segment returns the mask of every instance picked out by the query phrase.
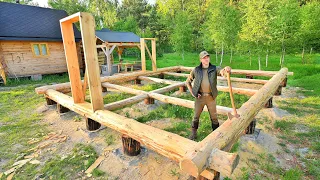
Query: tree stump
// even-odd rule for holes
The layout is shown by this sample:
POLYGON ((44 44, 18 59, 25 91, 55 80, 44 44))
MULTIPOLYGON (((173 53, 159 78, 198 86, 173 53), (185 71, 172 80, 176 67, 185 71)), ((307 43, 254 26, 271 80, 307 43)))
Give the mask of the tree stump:
POLYGON ((281 85, 282 87, 286 87, 287 85, 287 76, 283 81, 281 85))
POLYGON ((88 131, 93 131, 99 129, 101 126, 101 124, 89 118, 86 118, 86 127, 88 131))
POLYGON ((144 100, 145 104, 149 105, 150 104, 154 104, 154 99, 152 98, 147 98, 144 100))
POLYGON ((102 92, 107 92, 108 91, 107 88, 102 86, 102 92))
POLYGON ((265 105, 265 108, 272 108, 273 107, 272 98, 272 96, 267 102, 265 105))
POLYGON ((58 104, 56 102, 49 98, 45 97, 47 105, 51 105, 58 104))
POLYGON ((122 135, 122 142, 124 155, 125 154, 129 156, 135 156, 139 155, 141 151, 140 142, 137 141, 133 139, 126 135, 122 135))
POLYGON ((69 109, 65 107, 58 103, 57 104, 57 112, 60 114, 65 113, 71 110, 69 110, 69 109))
POLYGON ((180 88, 179 86, 179 92, 181 93, 186 92, 186 87, 185 86, 181 86, 180 88))
POLYGON ((141 84, 141 80, 139 79, 135 79, 134 82, 135 85, 141 84))
POLYGON ((256 119, 253 119, 253 120, 249 125, 245 131, 246 134, 254 134, 256 123, 256 119))
POLYGON ((164 79, 164 74, 160 73, 162 74, 159 74, 159 78, 162 79, 164 79))
POLYGON ((282 86, 279 86, 274 95, 277 96, 281 95, 282 91, 282 86))
POLYGON ((253 75, 246 75, 246 78, 249 79, 253 79, 253 75))

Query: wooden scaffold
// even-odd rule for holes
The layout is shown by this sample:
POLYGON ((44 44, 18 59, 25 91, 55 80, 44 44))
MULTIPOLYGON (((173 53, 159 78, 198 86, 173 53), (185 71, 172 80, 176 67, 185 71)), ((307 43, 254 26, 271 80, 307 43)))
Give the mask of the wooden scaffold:
MULTIPOLYGON (((119 108, 145 100, 146 103, 153 103, 155 99, 163 102, 185 107, 190 108, 194 108, 194 101, 192 101, 164 95, 164 93, 177 89, 181 91, 186 91, 185 82, 162 79, 165 75, 186 77, 186 74, 176 72, 190 72, 193 68, 180 66, 161 68, 157 69, 154 57, 152 71, 147 71, 145 67, 145 58, 142 58, 142 71, 119 74, 112 76, 100 77, 95 40, 95 33, 94 29, 95 25, 94 18, 90 14, 80 12, 60 20, 67 63, 70 82, 39 87, 35 89, 36 93, 44 95, 51 104, 55 102, 61 107, 67 108, 87 118, 87 125, 89 130, 94 130, 99 128, 101 124, 120 132, 124 137, 124 147, 133 142, 130 138, 136 141, 133 154, 139 150, 140 144, 145 146, 153 150, 162 155, 178 162, 182 170, 195 177, 204 177, 208 179, 213 179, 216 171, 224 175, 230 175, 236 167, 240 158, 237 153, 229 153, 233 145, 244 132, 259 111, 269 102, 279 89, 286 86, 286 75, 292 75, 287 68, 283 68, 279 71, 267 71, 241 70, 233 69, 232 74, 241 74, 249 76, 266 76, 272 78, 268 80, 238 78, 232 77, 230 81, 259 84, 264 85, 258 90, 243 88, 233 88, 233 93, 251 96, 249 100, 240 107, 237 111, 240 116, 236 117, 231 116, 232 108, 220 106, 217 106, 217 114, 228 115, 228 119, 217 129, 200 142, 196 142, 172 133, 146 125, 135 120, 122 116, 110 111, 119 108), (80 22, 86 67, 86 81, 81 80, 72 24, 79 21, 80 22), (148 92, 119 85, 120 83, 134 81, 139 84, 141 80, 169 84, 166 87, 148 92), (102 89, 115 89, 124 92, 136 95, 135 96, 119 101, 103 105, 102 89), (86 102, 84 96, 88 85, 91 102, 86 102), (158 75, 162 78, 149 77, 158 75), (67 95, 68 92, 71 92, 71 96, 67 95)), ((228 87, 224 86, 218 86, 218 90, 229 92, 228 87)), ((141 44, 141 53, 144 57, 144 39, 141 44)), ((219 77, 218 81, 226 81, 224 77, 219 77)), ((155 55, 154 51, 151 56, 155 55)), ((151 46, 155 46, 155 42, 151 46)))

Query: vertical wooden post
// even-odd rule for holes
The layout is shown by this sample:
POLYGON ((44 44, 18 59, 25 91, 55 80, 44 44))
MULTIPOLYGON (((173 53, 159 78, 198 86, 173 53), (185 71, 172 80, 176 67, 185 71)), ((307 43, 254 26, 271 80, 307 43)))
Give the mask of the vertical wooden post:
POLYGON ((246 78, 249 79, 253 79, 253 75, 246 75, 246 78))
POLYGON ((164 74, 162 72, 160 75, 159 73, 159 78, 162 79, 164 79, 164 74))
POLYGON ((155 38, 151 40, 152 50, 152 69, 153 71, 157 71, 156 58, 156 42, 155 38))
POLYGON ((45 97, 47 104, 47 105, 51 105, 58 104, 56 102, 47 97, 45 97))
POLYGON ((71 87, 71 93, 75 104, 76 103, 83 103, 84 101, 84 97, 82 88, 82 84, 80 74, 79 62, 78 59, 76 46, 73 28, 73 22, 68 20, 69 21, 64 21, 60 20, 61 30, 62 34, 65 53, 65 54, 69 76, 71 87))
POLYGON ((81 13, 80 18, 80 25, 82 37, 83 46, 86 65, 86 70, 88 77, 88 82, 90 94, 91 103, 92 107, 92 111, 100 110, 104 109, 104 107, 102 95, 102 88, 100 78, 99 68, 96 48, 95 35, 95 23, 94 19, 92 15, 88 13, 81 13))
POLYGON ((149 105, 150 104, 154 104, 154 99, 152 98, 147 98, 144 100, 145 104, 149 105))
POLYGON ((145 43, 144 38, 140 38, 141 53, 141 59, 142 71, 145 72, 146 70, 146 65, 145 50, 145 43))
POLYGON ((122 140, 123 150, 124 154, 131 156, 136 156, 140 154, 141 150, 140 142, 137 141, 133 139, 126 135, 122 135, 122 140))
POLYGON ((65 107, 58 103, 57 104, 57 112, 60 114, 65 113, 71 110, 69 110, 69 109, 65 107))
POLYGON ((106 47, 107 64, 108 70, 108 75, 110 75, 111 77, 112 71, 112 65, 110 53, 110 49, 108 45, 106 47))
POLYGON ((256 119, 253 119, 253 120, 250 124, 245 131, 246 134, 254 134, 256 123, 256 119))
POLYGON ((181 93, 186 92, 186 87, 185 86, 181 86, 180 88, 179 86, 179 92, 181 93))
POLYGON ((272 98, 273 100, 272 96, 267 102, 264 107, 267 108, 272 108, 273 106, 272 98))
POLYGON ((139 79, 135 79, 134 82, 135 85, 140 84, 141 84, 141 80, 139 79))
POLYGON ((287 83, 287 76, 283 81, 281 85, 282 87, 286 87, 287 83))
POLYGON ((101 124, 89 118, 86 118, 86 126, 87 130, 92 131, 99 129, 101 126, 101 124))
POLYGON ((282 91, 282 86, 280 85, 276 91, 274 95, 277 96, 281 95, 282 91))

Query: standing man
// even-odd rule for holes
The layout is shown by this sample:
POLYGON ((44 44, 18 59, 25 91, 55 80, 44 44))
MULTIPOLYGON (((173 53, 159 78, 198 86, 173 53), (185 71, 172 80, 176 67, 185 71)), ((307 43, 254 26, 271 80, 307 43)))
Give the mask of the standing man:
POLYGON ((212 126, 213 131, 219 127, 219 123, 217 118, 216 103, 216 98, 218 94, 217 85, 217 75, 219 74, 223 76, 227 73, 231 73, 231 69, 228 65, 223 69, 219 66, 212 65, 210 62, 210 56, 208 52, 202 51, 199 55, 200 61, 200 65, 194 68, 191 72, 189 76, 186 81, 186 84, 192 96, 196 98, 195 105, 194 110, 195 108, 194 117, 192 123, 192 133, 190 137, 191 140, 195 140, 197 137, 197 130, 199 126, 199 118, 202 112, 205 105, 206 105, 210 115, 212 126), (190 84, 194 81, 194 85, 190 84))

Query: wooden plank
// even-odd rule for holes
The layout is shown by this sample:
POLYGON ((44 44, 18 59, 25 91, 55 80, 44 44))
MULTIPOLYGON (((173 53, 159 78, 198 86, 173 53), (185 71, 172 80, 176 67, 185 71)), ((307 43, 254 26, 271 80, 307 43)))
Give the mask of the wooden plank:
POLYGON ((146 70, 146 65, 145 50, 145 43, 143 38, 140 38, 140 42, 141 52, 141 59, 142 71, 145 72, 146 70))
MULTIPOLYGON (((198 143, 193 141, 172 133, 138 122, 136 120, 125 117, 113 112, 105 110, 98 110, 95 112, 91 111, 90 103, 85 102, 80 104, 74 104, 71 97, 61 93, 54 90, 48 89, 46 95, 51 99, 68 108, 73 111, 78 113, 83 116, 87 117, 100 123, 134 139, 138 141, 154 151, 171 159, 178 162, 180 161, 187 151, 189 149, 196 146, 198 143)), ((216 153, 213 153, 209 160, 214 163, 218 158, 216 171, 220 170, 225 169, 228 164, 219 164, 222 160, 220 159, 228 158, 224 161, 227 161, 231 166, 236 159, 228 153, 220 150, 215 150, 220 152, 216 153)), ((207 170, 203 172, 209 176, 210 176, 211 172, 207 170)))
POLYGON ((241 136, 252 120, 259 111, 264 105, 273 95, 281 83, 285 78, 288 72, 288 68, 282 68, 277 74, 272 77, 268 83, 263 86, 260 90, 245 103, 241 107, 238 111, 240 118, 231 117, 226 121, 217 129, 210 134, 203 140, 194 147, 190 148, 180 164, 181 169, 187 172, 197 178, 201 172, 207 168, 212 168, 217 165, 207 160, 213 152, 212 148, 213 149, 222 149, 229 145, 230 142, 235 141, 241 136))
POLYGON ((73 99, 75 103, 80 103, 84 102, 84 97, 82 89, 82 84, 80 76, 80 72, 78 59, 76 46, 75 41, 73 28, 73 24, 71 22, 65 21, 60 21, 61 28, 64 47, 67 64, 71 86, 71 91, 73 99))
MULTIPOLYGON (((81 13, 80 16, 80 24, 84 53, 88 83, 90 95, 90 98, 93 112, 97 110, 105 108, 104 107, 102 93, 102 89, 101 84, 100 77, 97 54, 95 37, 95 23, 94 19, 92 15, 88 13, 81 13)), ((70 75, 70 70, 69 73, 70 75)))
MULTIPOLYGON (((271 77, 278 73, 278 71, 269 71, 253 70, 246 70, 236 69, 232 69, 232 74, 248 75, 259 76, 264 76, 271 77)), ((194 68, 195 67, 190 67, 180 66, 180 70, 182 71, 191 72, 194 68)), ((288 72, 287 75, 293 75, 293 72, 288 72)))
POLYGON ((62 19, 60 19, 60 23, 68 22, 69 23, 74 23, 79 21, 80 20, 79 17, 81 16, 81 12, 77 12, 79 13, 76 13, 67 17, 66 17, 62 19))
POLYGON ((157 70, 156 57, 156 41, 154 38, 152 41, 151 39, 152 51, 152 70, 155 71, 157 70))

